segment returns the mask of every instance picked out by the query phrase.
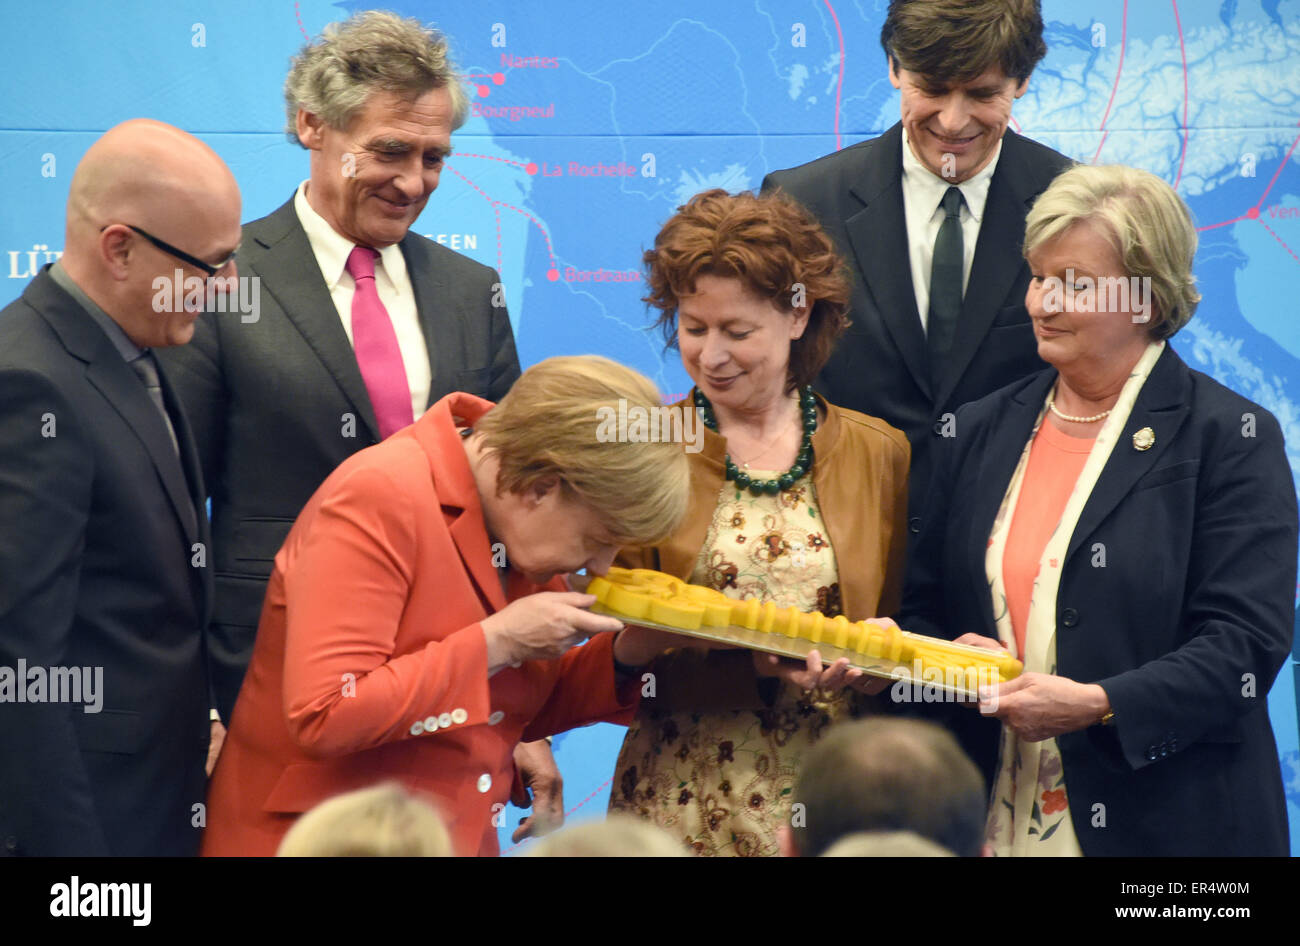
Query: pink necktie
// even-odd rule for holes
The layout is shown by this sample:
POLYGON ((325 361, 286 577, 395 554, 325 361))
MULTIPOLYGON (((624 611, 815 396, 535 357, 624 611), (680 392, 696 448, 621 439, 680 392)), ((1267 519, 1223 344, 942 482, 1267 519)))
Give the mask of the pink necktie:
POLYGON ((346 266, 356 284, 352 307, 353 344, 356 358, 378 422, 380 438, 384 438, 414 422, 412 399, 396 335, 389 316, 378 295, 373 274, 377 250, 357 245, 349 255, 346 266))

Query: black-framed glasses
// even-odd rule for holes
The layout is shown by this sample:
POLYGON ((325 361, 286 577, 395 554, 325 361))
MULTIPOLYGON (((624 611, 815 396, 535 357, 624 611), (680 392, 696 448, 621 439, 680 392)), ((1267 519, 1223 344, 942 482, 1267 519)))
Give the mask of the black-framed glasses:
MULTIPOLYGON (((129 224, 122 224, 143 237, 159 249, 168 254, 203 271, 207 277, 212 278, 236 259, 237 251, 220 263, 215 265, 206 262, 156 237, 139 227, 129 224)), ((112 224, 101 227, 101 232, 105 229, 112 224)))

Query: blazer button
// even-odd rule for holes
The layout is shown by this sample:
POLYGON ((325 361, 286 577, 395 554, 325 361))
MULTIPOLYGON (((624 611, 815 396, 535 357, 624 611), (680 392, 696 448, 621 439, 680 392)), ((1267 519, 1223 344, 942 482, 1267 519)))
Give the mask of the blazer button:
POLYGON ((450 713, 443 713, 437 719, 439 726, 446 728, 452 725, 452 717, 450 713))
POLYGON ((425 730, 425 726, 423 721, 417 720, 410 726, 410 734, 413 736, 417 736, 423 734, 425 730))
POLYGON ((467 721, 468 715, 466 710, 462 708, 456 708, 450 714, 452 722, 457 725, 465 723, 467 721))
POLYGON ((1158 758, 1157 752, 1154 746, 1148 746, 1146 752, 1146 759, 1149 761, 1154 761, 1158 758))
POLYGON ((476 788, 479 793, 485 793, 489 791, 492 784, 492 780, 490 774, 484 772, 477 780, 476 788))
POLYGON ((1062 611, 1061 618, 1061 623, 1066 627, 1073 627, 1077 625, 1079 621, 1078 612, 1072 608, 1067 608, 1062 611))
POLYGON ((498 724, 504 719, 505 715, 503 711, 497 710, 490 714, 487 721, 489 725, 493 725, 494 726, 498 724))
POLYGON ((909 529, 912 534, 919 534, 921 521, 920 517, 911 517, 908 521, 909 529))
POLYGON ((1167 747, 1162 747, 1159 753, 1160 758, 1166 758, 1168 755, 1168 751, 1167 747))
POLYGON ((439 718, 431 715, 423 721, 423 725, 425 732, 430 733, 436 732, 439 727, 439 718))

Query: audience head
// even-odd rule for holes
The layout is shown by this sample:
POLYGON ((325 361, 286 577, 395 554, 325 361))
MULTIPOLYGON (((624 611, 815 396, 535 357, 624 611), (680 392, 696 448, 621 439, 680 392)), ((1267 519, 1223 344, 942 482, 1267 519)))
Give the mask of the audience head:
POLYGON ((822 857, 954 857, 953 853, 945 848, 910 831, 895 831, 891 832, 861 832, 849 835, 837 841, 822 853, 822 857))
POLYGON ((782 395, 811 383, 829 357, 836 340, 848 325, 849 283, 844 266, 829 237, 807 211, 785 195, 756 196, 746 193, 731 195, 716 188, 696 195, 665 224, 644 257, 650 294, 644 300, 661 311, 657 322, 670 347, 679 347, 687 373, 712 401, 733 406, 757 406, 764 398, 782 395))
POLYGON ((277 852, 280 857, 363 857, 386 856, 409 857, 447 857, 453 854, 450 836, 434 806, 397 783, 389 783, 336 796, 322 803, 300 817, 285 835, 277 852))
POLYGON ((535 842, 526 849, 525 855, 532 857, 684 857, 690 855, 670 835, 655 825, 631 816, 614 814, 604 820, 585 822, 566 827, 535 842))
POLYGON ((468 95, 449 57, 447 40, 440 32, 388 12, 367 11, 326 27, 321 37, 293 58, 285 88, 289 137, 311 151, 311 171, 307 194, 309 204, 335 231, 356 244, 381 248, 401 241, 438 184, 445 157, 451 152, 451 133, 464 123, 468 109, 468 95))
POLYGON ((63 268, 73 281, 122 328, 126 335, 140 348, 186 344, 193 335, 195 323, 214 276, 223 282, 210 288, 224 292, 224 280, 238 276, 234 256, 240 241, 240 193, 230 169, 210 147, 189 133, 159 121, 135 118, 115 126, 90 146, 77 167, 69 188, 63 268))
POLYGON ((819 856, 840 839, 858 832, 910 831, 960 856, 977 856, 982 852, 988 797, 982 776, 949 732, 933 724, 918 720, 877 718, 837 725, 810 751, 794 791, 792 825, 785 837, 786 852, 806 856, 819 856))

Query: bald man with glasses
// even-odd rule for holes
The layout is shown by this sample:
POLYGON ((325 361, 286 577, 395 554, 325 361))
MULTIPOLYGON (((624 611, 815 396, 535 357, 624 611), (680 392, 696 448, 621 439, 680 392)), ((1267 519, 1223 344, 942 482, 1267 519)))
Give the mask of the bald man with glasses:
POLYGON ((240 197, 234 178, 219 157, 197 138, 161 122, 134 119, 110 130, 85 153, 69 188, 64 256, 35 276, 20 298, 0 312, 0 567, 0 835, 0 855, 161 856, 194 854, 201 838, 211 696, 204 637, 211 601, 208 528, 198 454, 183 411, 152 350, 189 343, 202 305, 172 305, 159 288, 177 280, 202 286, 208 299, 238 274, 233 257, 240 241, 240 197))

